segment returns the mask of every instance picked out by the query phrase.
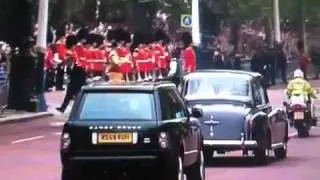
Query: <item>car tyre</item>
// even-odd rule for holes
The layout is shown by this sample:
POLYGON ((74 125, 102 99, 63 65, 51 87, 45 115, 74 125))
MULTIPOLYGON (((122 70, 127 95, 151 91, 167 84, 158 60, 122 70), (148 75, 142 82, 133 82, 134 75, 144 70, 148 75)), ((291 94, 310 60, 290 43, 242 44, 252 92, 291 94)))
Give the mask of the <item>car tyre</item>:
POLYGON ((277 159, 285 159, 287 156, 287 144, 284 144, 284 146, 280 148, 274 150, 275 156, 277 159))
POLYGON ((255 150, 255 160, 258 164, 259 165, 267 165, 269 162, 269 154, 267 149, 257 149, 259 150, 255 150))
POLYGON ((63 167, 62 171, 61 180, 81 180, 84 178, 78 173, 82 171, 77 171, 77 169, 73 167, 63 167))
POLYGON ((266 129, 264 129, 264 133, 263 131, 260 137, 261 139, 259 145, 260 143, 260 147, 257 148, 254 152, 256 162, 260 165, 267 165, 269 162, 269 152, 268 148, 270 143, 269 137, 270 139, 270 135, 266 129))
POLYGON ((166 177, 167 176, 165 179, 168 180, 184 180, 184 175, 183 162, 182 158, 183 159, 181 155, 178 155, 178 156, 174 158, 173 164, 168 166, 167 169, 166 177))
POLYGON ((210 163, 213 159, 213 149, 209 148, 204 148, 203 152, 204 154, 204 159, 205 163, 210 163))
POLYGON ((205 180, 205 164, 204 153, 202 150, 199 152, 199 156, 197 162, 190 167, 188 169, 186 173, 187 175, 187 179, 196 180, 205 180))

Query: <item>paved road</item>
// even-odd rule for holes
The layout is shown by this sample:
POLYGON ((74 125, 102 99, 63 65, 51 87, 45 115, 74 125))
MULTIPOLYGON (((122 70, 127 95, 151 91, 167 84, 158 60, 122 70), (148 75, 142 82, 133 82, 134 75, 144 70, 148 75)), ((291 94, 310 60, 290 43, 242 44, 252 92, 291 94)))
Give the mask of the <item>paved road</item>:
MULTIPOLYGON (((59 115, 58 116, 49 118, 41 119, 34 121, 12 124, 8 124, 0 126, 0 179, 13 180, 60 180, 60 173, 61 169, 60 165, 58 152, 59 148, 59 138, 63 116, 59 115)), ((219 159, 215 159, 214 163, 210 163, 206 170, 207 180, 215 179, 220 180, 268 180, 271 178, 274 180, 282 180, 286 179, 295 180, 319 180, 320 154, 319 155, 320 144, 320 127, 312 130, 312 137, 305 139, 299 139, 295 137, 294 129, 289 132, 292 137, 289 144, 288 158, 283 161, 273 161, 269 166, 263 167, 255 167, 251 158, 247 159, 233 157, 239 153, 231 153, 229 158, 219 159)), ((282 91, 278 88, 274 88, 269 91, 273 105, 280 106, 283 98, 282 91)), ((56 93, 46 95, 53 107, 59 104, 62 94, 56 93)), ((320 88, 320 82, 315 83, 318 84, 320 88)))

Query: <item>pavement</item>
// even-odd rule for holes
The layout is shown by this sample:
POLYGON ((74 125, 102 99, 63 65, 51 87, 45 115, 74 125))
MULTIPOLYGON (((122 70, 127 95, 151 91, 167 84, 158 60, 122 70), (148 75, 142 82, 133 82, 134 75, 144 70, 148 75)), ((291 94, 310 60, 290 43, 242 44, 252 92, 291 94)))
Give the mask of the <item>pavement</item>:
MULTIPOLYGON (((59 152, 61 129, 68 113, 63 115, 52 110, 56 107, 60 105, 64 94, 63 92, 53 92, 46 95, 50 106, 50 111, 53 111, 54 116, 39 118, 32 121, 23 121, 19 123, 9 123, 0 125, 0 179, 13 180, 60 180, 61 168, 59 152)), ((320 127, 316 127, 311 130, 311 137, 306 139, 298 139, 294 129, 290 129, 289 134, 291 138, 288 145, 288 158, 281 161, 274 160, 267 166, 255 166, 251 158, 245 158, 239 157, 241 152, 235 152, 230 154, 226 154, 226 157, 216 159, 206 167, 206 179, 209 180, 215 179, 220 180, 272 180, 319 180, 320 155, 319 151, 320 147, 320 127)), ((280 107, 283 100, 283 90, 281 85, 277 85, 269 90, 271 104, 276 107, 280 107)), ((312 83, 320 89, 320 81, 313 81, 312 83)))
POLYGON ((65 93, 64 91, 52 91, 54 92, 49 92, 45 94, 46 99, 48 107, 48 111, 46 112, 42 112, 36 113, 21 111, 9 110, 5 110, 3 114, 1 115, 0 116, 0 124, 14 123, 26 121, 29 121, 37 119, 51 116, 55 116, 59 119, 64 121, 67 117, 69 111, 71 110, 72 104, 68 107, 65 114, 62 114, 56 111, 55 108, 60 106, 63 100, 65 93))

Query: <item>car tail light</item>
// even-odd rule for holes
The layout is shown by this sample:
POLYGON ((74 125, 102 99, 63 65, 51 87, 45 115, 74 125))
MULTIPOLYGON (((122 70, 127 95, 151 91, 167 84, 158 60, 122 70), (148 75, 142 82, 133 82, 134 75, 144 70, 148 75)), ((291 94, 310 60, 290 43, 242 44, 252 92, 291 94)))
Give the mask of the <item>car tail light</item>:
POLYGON ((165 132, 161 132, 159 135, 159 145, 161 149, 167 149, 169 145, 168 142, 168 134, 165 132))
POLYGON ((71 143, 71 141, 69 133, 63 133, 61 137, 61 149, 63 149, 64 150, 69 148, 71 143))
POLYGON ((300 105, 295 105, 291 106, 291 109, 294 111, 300 111, 306 109, 302 106, 300 105))

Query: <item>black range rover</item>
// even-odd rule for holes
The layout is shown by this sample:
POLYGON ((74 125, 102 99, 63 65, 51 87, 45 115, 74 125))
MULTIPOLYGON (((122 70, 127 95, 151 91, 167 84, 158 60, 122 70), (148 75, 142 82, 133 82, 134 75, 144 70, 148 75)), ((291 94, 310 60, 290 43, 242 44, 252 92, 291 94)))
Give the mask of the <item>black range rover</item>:
POLYGON ((174 84, 162 82, 154 83, 125 84, 115 85, 107 83, 102 83, 83 88, 74 105, 68 121, 64 125, 61 142, 62 180, 98 179, 107 176, 114 177, 125 172, 129 175, 132 173, 143 177, 146 172, 154 172, 152 179, 158 178, 168 180, 180 180, 186 177, 190 180, 205 180, 205 172, 203 152, 203 140, 198 119, 204 113, 199 109, 192 109, 192 113, 189 112, 185 104, 179 94, 174 84))

